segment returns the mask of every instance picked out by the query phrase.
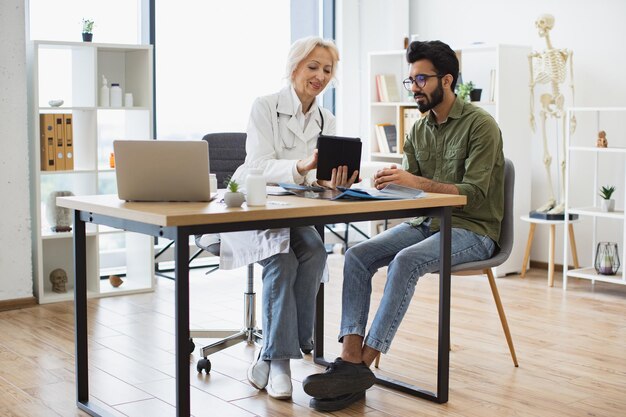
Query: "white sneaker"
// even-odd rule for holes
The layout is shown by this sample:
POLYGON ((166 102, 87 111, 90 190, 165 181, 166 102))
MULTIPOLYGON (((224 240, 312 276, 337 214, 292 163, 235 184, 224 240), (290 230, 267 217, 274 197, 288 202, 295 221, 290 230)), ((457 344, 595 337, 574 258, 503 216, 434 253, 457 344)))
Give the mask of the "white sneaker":
POLYGON ((267 392, 272 398, 279 399, 288 399, 292 397, 292 392, 293 390, 290 375, 286 374, 282 374, 268 378, 269 382, 266 388, 267 392))
POLYGON ((250 366, 247 371, 247 377, 252 386, 260 390, 264 389, 267 386, 269 377, 270 366, 268 362, 260 359, 260 353, 250 366))

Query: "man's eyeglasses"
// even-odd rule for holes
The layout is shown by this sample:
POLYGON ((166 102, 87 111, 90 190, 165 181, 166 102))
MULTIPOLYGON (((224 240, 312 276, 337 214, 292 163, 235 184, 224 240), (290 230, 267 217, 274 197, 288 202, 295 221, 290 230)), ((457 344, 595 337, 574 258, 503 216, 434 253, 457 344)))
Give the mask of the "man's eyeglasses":
POLYGON ((435 74, 433 75, 421 74, 417 74, 414 79, 410 77, 404 80, 403 79, 403 84, 406 90, 411 91, 413 82, 419 88, 423 88, 426 84, 429 78, 434 77, 438 78, 442 78, 444 75, 435 74))

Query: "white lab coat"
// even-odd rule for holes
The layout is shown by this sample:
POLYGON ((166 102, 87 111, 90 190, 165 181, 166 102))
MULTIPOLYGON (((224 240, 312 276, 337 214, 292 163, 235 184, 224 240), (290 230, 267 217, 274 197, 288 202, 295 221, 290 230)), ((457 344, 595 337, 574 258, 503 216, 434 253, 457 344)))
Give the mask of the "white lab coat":
MULTIPOLYGON (((336 129, 335 117, 331 112, 314 104, 320 110, 314 109, 303 133, 294 114, 294 99, 291 85, 274 94, 258 98, 253 104, 247 131, 246 151, 247 155, 244 164, 237 169, 232 177, 240 184, 245 184, 245 178, 249 168, 261 168, 268 184, 282 182, 301 184, 310 184, 315 181, 316 173, 313 169, 304 177, 298 174, 296 168, 297 161, 311 155, 316 147, 318 137, 321 133, 334 136, 336 129)), ((278 253, 286 253, 289 249, 289 228, 257 231, 235 232, 221 234, 220 261, 220 268, 232 269, 262 260, 278 253)))

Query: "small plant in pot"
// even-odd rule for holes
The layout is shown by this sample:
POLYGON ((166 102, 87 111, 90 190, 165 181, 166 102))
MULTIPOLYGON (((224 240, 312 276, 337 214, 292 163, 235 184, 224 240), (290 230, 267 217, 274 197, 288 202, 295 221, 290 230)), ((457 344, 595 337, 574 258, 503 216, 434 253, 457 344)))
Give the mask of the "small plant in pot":
POLYGON ((224 182, 226 186, 227 190, 224 194, 224 202, 227 207, 241 207, 241 206, 245 200, 244 194, 239 191, 239 184, 234 180, 229 177, 224 182))
POLYGON ((94 21, 91 19, 84 19, 83 17, 82 22, 82 38, 84 42, 91 42, 93 37, 93 31, 94 21))
POLYGON ((602 186, 599 195, 602 197, 601 206, 602 211, 606 212, 610 212, 614 211, 614 207, 615 201, 611 198, 615 190, 615 186, 602 186))
POLYGON ((474 85, 472 81, 470 81, 466 83, 459 83, 456 88, 457 95, 463 100, 466 101, 470 101, 470 94, 474 89, 474 85))

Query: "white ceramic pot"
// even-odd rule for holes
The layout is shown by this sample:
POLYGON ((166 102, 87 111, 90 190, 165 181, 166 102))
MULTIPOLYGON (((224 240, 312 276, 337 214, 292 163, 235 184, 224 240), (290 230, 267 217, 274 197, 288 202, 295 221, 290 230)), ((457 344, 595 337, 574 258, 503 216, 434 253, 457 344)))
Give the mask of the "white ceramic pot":
POLYGON ((243 193, 239 192, 225 192, 224 195, 224 203, 225 203, 227 207, 241 207, 241 206, 245 200, 245 197, 243 193))
POLYGON ((612 199, 606 200, 608 199, 602 199, 601 202, 601 208, 603 212, 613 212, 614 210, 615 201, 612 199))

